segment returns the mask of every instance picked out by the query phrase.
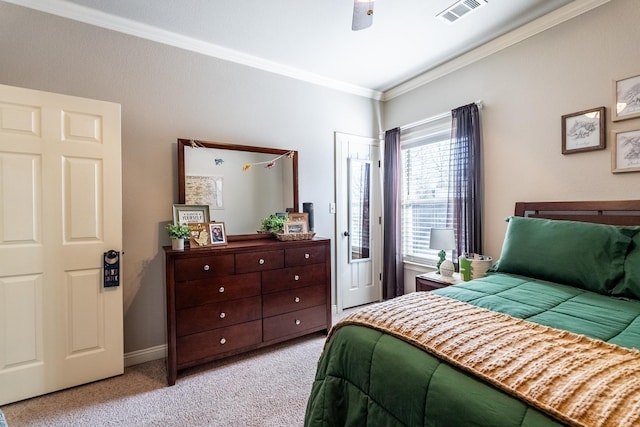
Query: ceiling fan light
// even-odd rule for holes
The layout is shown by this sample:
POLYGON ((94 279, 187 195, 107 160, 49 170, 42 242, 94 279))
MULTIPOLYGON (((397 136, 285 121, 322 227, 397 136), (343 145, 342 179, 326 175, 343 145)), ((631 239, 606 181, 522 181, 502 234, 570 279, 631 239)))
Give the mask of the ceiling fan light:
POLYGON ((367 0, 354 0, 354 6, 352 24, 352 30, 356 31, 364 29, 369 27, 372 25, 373 15, 373 10, 374 2, 367 0))

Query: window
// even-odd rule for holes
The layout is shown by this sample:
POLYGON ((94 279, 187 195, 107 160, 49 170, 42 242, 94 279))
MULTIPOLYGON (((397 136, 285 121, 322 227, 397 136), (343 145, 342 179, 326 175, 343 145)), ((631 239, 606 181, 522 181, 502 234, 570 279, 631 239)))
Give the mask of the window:
MULTIPOLYGON (((429 249, 430 229, 451 227, 447 222, 448 197, 449 189, 449 165, 451 122, 450 117, 425 125, 402 131, 401 138, 402 188, 401 202, 402 244, 403 261, 429 265, 435 265, 438 260, 438 251, 429 249)), ((447 251, 447 258, 451 260, 451 251, 447 251)))

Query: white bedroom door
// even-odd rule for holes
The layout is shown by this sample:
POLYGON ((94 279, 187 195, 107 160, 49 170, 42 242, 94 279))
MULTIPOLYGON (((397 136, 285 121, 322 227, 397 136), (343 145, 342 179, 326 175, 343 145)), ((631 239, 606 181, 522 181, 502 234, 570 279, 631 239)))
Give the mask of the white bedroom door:
POLYGON ((336 259, 338 299, 338 307, 343 309, 378 301, 382 299, 381 256, 382 241, 381 196, 379 156, 380 144, 375 139, 339 133, 335 133, 336 153, 336 259))
POLYGON ((122 246, 121 155, 120 105, 111 103, 0 85, 0 405, 123 373, 123 324, 122 281, 118 287, 103 287, 104 253, 110 250, 120 251, 122 246))

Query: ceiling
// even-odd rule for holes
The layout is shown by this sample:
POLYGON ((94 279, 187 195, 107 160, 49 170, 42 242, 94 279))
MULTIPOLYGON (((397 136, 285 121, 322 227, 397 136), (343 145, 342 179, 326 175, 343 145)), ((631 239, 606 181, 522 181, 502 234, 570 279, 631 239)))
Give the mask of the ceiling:
MULTIPOLYGON (((476 0, 481 6, 463 16, 453 24, 435 16, 458 0, 377 0, 374 7, 373 26, 360 31, 351 31, 353 0, 85 0, 3 0, 13 3, 225 59, 342 90, 378 98, 387 91, 514 30, 558 13, 565 20, 610 0, 487 0, 476 0)), ((554 17, 545 28, 557 24, 558 18, 554 17)))

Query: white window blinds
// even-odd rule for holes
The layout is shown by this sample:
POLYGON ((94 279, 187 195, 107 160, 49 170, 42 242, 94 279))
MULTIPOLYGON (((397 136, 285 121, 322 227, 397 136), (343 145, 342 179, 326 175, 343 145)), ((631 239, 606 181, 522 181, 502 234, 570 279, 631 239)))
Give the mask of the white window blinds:
MULTIPOLYGON (((403 258, 405 262, 412 262, 434 266, 438 260, 438 250, 429 249, 430 228, 447 228, 447 220, 451 121, 450 116, 435 121, 401 131, 402 191, 401 201, 402 207, 402 226, 403 258)), ((452 257, 450 251, 446 257, 452 257)))

